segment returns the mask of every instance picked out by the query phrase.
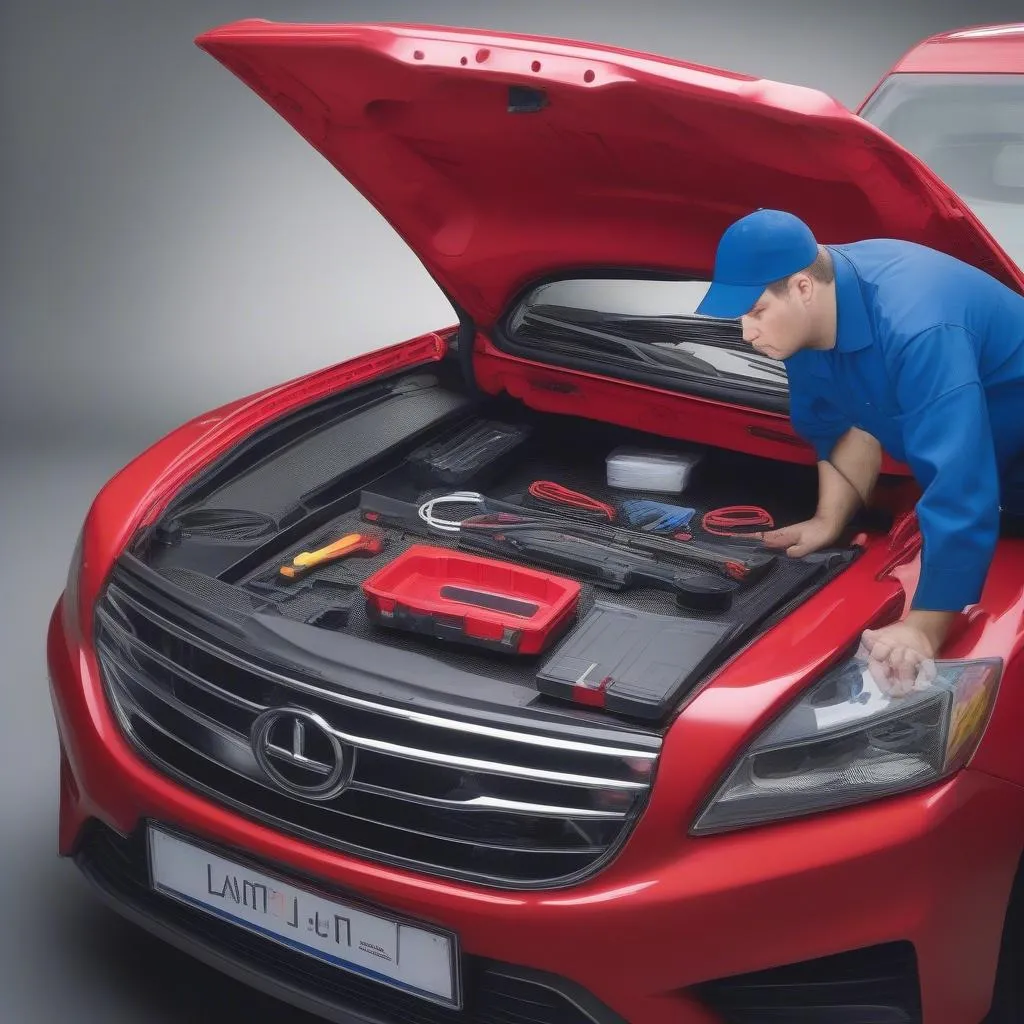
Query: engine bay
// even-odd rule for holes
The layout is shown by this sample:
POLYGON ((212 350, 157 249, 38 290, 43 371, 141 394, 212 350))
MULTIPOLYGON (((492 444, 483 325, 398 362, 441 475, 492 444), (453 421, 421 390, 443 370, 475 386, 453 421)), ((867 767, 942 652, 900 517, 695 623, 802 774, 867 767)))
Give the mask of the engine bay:
POLYGON ((276 617, 336 637, 372 642, 385 662, 388 650, 412 653, 469 674, 514 685, 532 704, 583 708, 652 727, 664 721, 706 675, 841 572, 859 553, 852 545, 797 559, 765 549, 752 534, 813 515, 817 496, 816 469, 700 445, 684 444, 606 424, 528 410, 510 399, 470 399, 440 374, 411 374, 356 390, 320 415, 250 442, 248 454, 205 474, 136 546, 134 554, 171 584, 234 616, 276 617))

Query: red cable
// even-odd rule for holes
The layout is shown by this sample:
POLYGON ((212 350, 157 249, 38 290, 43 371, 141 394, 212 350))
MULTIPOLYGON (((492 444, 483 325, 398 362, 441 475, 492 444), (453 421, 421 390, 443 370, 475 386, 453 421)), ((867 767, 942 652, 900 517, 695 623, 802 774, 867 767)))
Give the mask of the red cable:
POLYGON ((550 481, 534 481, 529 488, 529 494, 539 500, 568 506, 592 512, 597 512, 607 517, 609 521, 614 521, 616 514, 615 508, 592 497, 569 489, 550 481))
POLYGON ((770 529, 774 527, 774 519, 765 509, 755 506, 726 506, 706 513, 702 520, 702 527, 706 532, 720 536, 746 536, 747 532, 759 529, 770 529), (737 531, 737 527, 745 529, 737 531))

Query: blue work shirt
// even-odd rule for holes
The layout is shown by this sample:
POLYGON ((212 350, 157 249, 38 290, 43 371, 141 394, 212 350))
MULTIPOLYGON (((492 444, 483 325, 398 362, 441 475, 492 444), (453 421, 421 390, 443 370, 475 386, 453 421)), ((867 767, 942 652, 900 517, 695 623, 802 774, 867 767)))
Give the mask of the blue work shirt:
POLYGON ((839 438, 853 425, 874 436, 891 457, 908 465, 923 492, 916 509, 923 540, 920 579, 911 605, 916 609, 958 611, 979 600, 999 535, 1000 507, 1024 512, 1024 297, 975 267, 932 249, 901 240, 877 239, 828 247, 836 270, 837 332, 834 349, 800 351, 786 360, 792 425, 815 449, 819 459, 826 461, 839 438))

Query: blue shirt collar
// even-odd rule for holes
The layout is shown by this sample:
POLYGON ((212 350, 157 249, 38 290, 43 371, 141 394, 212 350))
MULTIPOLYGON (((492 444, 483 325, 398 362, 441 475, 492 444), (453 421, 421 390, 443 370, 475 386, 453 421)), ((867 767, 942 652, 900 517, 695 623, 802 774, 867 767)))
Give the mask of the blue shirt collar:
POLYGON ((874 340, 872 327, 865 304, 860 281, 852 262, 838 247, 828 246, 834 264, 837 307, 837 332, 835 350, 842 352, 855 351, 867 347, 874 340))
POLYGON ((873 342, 874 336, 870 319, 865 305, 859 277, 851 261, 837 246, 826 246, 832 255, 835 274, 835 287, 837 307, 837 320, 836 341, 833 349, 816 352, 821 358, 814 360, 813 370, 817 376, 828 376, 833 353, 847 353, 865 348, 873 342))

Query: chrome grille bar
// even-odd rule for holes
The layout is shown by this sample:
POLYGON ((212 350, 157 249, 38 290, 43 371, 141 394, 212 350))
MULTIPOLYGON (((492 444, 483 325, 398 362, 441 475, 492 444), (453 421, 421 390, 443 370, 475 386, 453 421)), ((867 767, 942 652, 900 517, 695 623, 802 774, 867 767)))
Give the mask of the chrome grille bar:
POLYGON ((393 799, 411 800, 426 805, 448 810, 467 811, 500 811, 512 814, 602 820, 623 820, 626 816, 624 812, 522 802, 484 796, 475 797, 465 800, 453 800, 422 796, 413 797, 408 794, 365 783, 354 782, 350 785, 351 789, 393 799))

